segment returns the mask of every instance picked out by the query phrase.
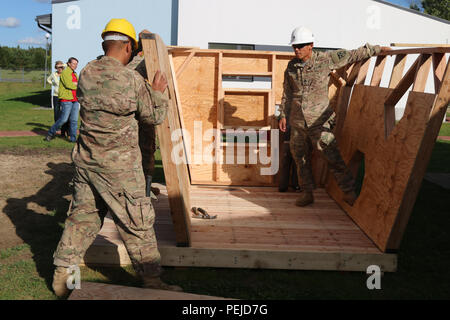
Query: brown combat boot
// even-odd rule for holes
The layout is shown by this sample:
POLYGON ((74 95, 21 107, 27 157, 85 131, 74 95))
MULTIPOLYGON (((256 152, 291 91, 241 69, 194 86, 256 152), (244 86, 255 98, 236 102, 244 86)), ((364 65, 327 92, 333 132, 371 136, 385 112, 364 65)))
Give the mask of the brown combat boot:
POLYGON ((142 278, 143 282, 143 288, 146 288, 163 290, 176 291, 181 292, 184 290, 180 287, 175 285, 170 285, 164 282, 159 278, 161 277, 145 277, 145 276, 142 278))
POLYGON ((66 267, 57 266, 54 272, 52 287, 54 291, 55 295, 61 298, 63 297, 67 297, 70 293, 71 289, 70 291, 67 286, 67 281, 70 275, 67 271, 69 269, 66 267))
POLYGON ((314 201, 314 199, 312 191, 302 191, 300 197, 296 200, 295 205, 301 207, 303 207, 313 203, 314 201))
POLYGON ((353 190, 346 193, 344 193, 343 199, 345 202, 351 206, 353 206, 353 205, 357 198, 355 191, 354 192, 353 190))

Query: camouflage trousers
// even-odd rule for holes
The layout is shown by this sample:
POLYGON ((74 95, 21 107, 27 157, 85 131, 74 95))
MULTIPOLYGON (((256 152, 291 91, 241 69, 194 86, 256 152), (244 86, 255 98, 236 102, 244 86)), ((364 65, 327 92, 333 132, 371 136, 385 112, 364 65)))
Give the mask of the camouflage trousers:
POLYGON ((68 267, 74 265, 78 265, 100 230, 107 212, 109 211, 117 227, 118 232, 123 240, 134 268, 139 276, 159 276, 161 272, 160 257, 153 227, 155 217, 154 210, 149 197, 145 197, 145 181, 143 171, 138 169, 115 173, 99 173, 76 167, 76 171, 73 179, 74 185, 73 199, 65 223, 65 228, 60 241, 54 254, 54 265, 68 267))
POLYGON ((336 180, 338 185, 344 193, 354 190, 354 179, 342 158, 338 148, 336 140, 332 130, 334 121, 334 117, 332 117, 323 124, 309 127, 305 125, 297 126, 293 125, 291 128, 290 149, 297 166, 298 181, 301 181, 301 190, 312 191, 314 188, 314 182, 312 173, 311 158, 313 148, 317 148, 328 162, 329 168, 336 180))

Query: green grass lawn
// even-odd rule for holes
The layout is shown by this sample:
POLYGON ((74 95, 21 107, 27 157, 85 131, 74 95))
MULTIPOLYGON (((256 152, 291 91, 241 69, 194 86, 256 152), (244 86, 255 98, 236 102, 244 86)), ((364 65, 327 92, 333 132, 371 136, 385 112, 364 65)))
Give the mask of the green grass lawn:
POLYGON ((51 96, 50 89, 44 90, 42 83, 2 83, 0 85, 0 131, 18 131, 25 130, 30 131, 38 129, 48 130, 54 121, 53 116, 53 111, 51 108, 51 96))
MULTIPOLYGON (((398 271, 394 273, 385 273, 381 280, 382 290, 367 290, 366 285, 367 275, 363 272, 262 270, 246 269, 204 268, 165 268, 163 279, 170 283, 181 285, 186 292, 244 299, 450 299, 450 265, 449 234, 450 226, 449 205, 450 191, 424 180, 414 206, 398 255, 398 271)), ((0 299, 56 299, 50 288, 53 269, 51 256, 61 234, 67 203, 62 201, 55 210, 36 218, 39 223, 33 221, 33 234, 24 244, 0 250, 0 299)), ((53 122, 52 110, 35 110, 34 108, 43 104, 49 96, 49 91, 43 89, 36 84, 10 84, 0 83, 0 130, 31 130, 50 126, 53 122)), ((129 267, 82 267, 81 272, 83 281, 91 281, 134 286, 138 285, 133 269, 129 267)), ((0 152, 7 150, 26 150, 32 148, 53 148, 69 152, 73 145, 60 139, 54 139, 50 144, 42 142, 42 137, 22 137, 18 138, 0 138, 0 152)), ((427 171, 436 172, 450 172, 450 141, 437 141, 427 171)), ((163 182, 163 172, 159 152, 156 156, 157 164, 155 181, 163 182)), ((450 136, 449 124, 443 124, 440 135, 450 136)))
POLYGON ((450 123, 443 123, 440 130, 439 135, 442 136, 450 136, 450 123))
MULTIPOLYGON (((43 85, 44 78, 45 74, 45 70, 33 70, 29 71, 15 70, 10 70, 0 69, 0 79, 13 79, 26 80, 35 82, 39 82, 43 85)), ((47 77, 50 75, 51 71, 47 71, 47 77)))

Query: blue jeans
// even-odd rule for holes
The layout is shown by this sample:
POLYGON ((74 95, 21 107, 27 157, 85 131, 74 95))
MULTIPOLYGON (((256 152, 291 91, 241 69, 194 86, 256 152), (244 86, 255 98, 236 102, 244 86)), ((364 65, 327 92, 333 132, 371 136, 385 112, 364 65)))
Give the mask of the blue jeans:
MULTIPOLYGON (((59 99, 58 96, 52 96, 53 100, 54 116, 54 121, 56 122, 60 116, 61 112, 61 104, 59 99)), ((66 121, 66 123, 62 125, 61 130, 61 136, 65 136, 69 134, 69 125, 66 121)))
POLYGON ((77 127, 78 123, 79 103, 77 102, 60 102, 61 110, 60 115, 58 119, 50 129, 47 135, 53 136, 57 133, 55 132, 60 129, 62 125, 66 123, 69 119, 70 125, 70 131, 69 129, 70 141, 76 141, 77 127))

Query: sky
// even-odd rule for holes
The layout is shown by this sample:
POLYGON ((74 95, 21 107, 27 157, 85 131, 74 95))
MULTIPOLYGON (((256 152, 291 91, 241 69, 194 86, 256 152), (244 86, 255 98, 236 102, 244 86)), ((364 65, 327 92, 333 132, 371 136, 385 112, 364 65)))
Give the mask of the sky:
MULTIPOLYGON (((16 47, 19 46, 22 48, 35 47, 45 47, 46 41, 46 32, 38 27, 35 19, 37 15, 51 14, 51 0, 0 0, 0 46, 16 47)), ((389 2, 409 8, 410 0, 385 0, 389 2)))

